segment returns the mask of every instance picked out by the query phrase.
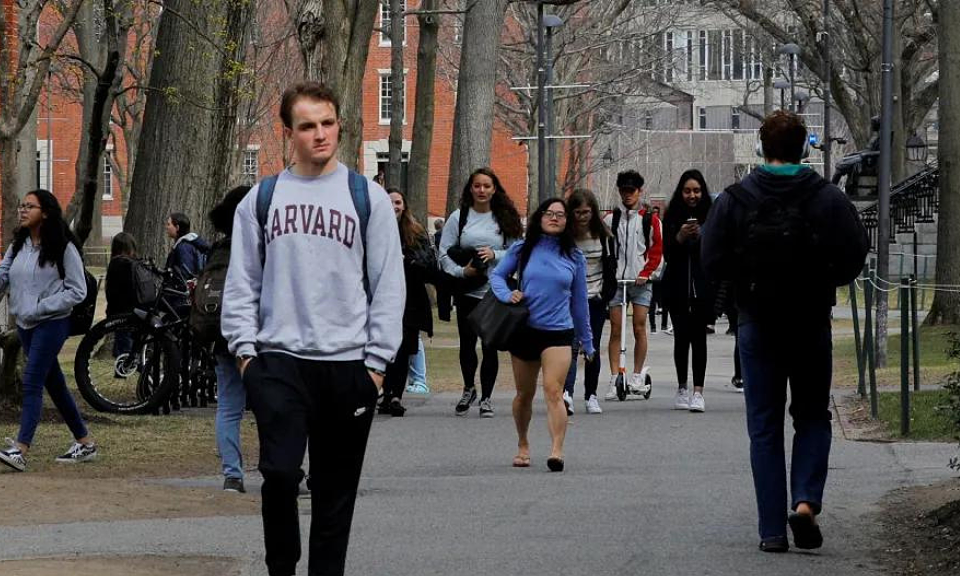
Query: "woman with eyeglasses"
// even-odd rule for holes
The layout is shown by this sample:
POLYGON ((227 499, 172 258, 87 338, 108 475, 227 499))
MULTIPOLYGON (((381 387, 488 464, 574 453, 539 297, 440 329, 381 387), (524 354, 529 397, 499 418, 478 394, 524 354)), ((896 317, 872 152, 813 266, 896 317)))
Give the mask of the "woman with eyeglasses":
MULTIPOLYGON (((599 349, 604 324, 608 316, 607 304, 616 290, 616 251, 612 233, 603 222, 598 202, 594 194, 588 190, 576 190, 567 198, 568 225, 579 249, 583 253, 586 264, 586 276, 589 316, 594 348, 599 349)), ((595 355, 594 359, 585 361, 584 380, 584 396, 587 414, 601 414, 602 410, 596 395, 601 367, 600 355, 595 355)), ((579 342, 574 338, 572 352, 572 359, 565 383, 563 398, 569 416, 574 412, 573 401, 574 389, 577 373, 577 354, 580 349, 579 342)))
POLYGON ((667 208, 664 223, 664 239, 667 268, 664 294, 669 300, 669 308, 674 330, 674 358, 678 381, 678 388, 675 399, 675 409, 701 413, 705 411, 703 393, 707 360, 707 326, 713 324, 714 291, 705 276, 700 261, 700 235, 712 202, 706 182, 700 171, 694 169, 683 172, 667 208), (692 353, 693 393, 688 392, 688 361, 692 353))
POLYGON ((564 469, 563 447, 568 417, 562 398, 564 382, 571 362, 571 342, 576 338, 588 359, 593 359, 596 354, 589 318, 587 293, 586 262, 567 224, 567 208, 562 199, 554 198, 543 202, 529 218, 526 237, 511 248, 491 275, 491 289, 501 302, 524 303, 530 312, 527 322, 514 337, 510 350, 517 392, 513 401, 513 414, 518 434, 518 451, 512 462, 514 467, 529 467, 531 458, 528 433, 538 376, 542 371, 544 392, 548 416, 548 426, 552 443, 547 465, 550 471, 558 472, 564 469), (520 280, 515 290, 509 286, 508 280, 515 273, 520 280))
POLYGON ((15 471, 26 471, 26 456, 33 443, 34 435, 42 413, 44 387, 68 426, 75 440, 64 454, 56 458, 56 462, 71 463, 87 461, 97 457, 97 448, 66 385, 57 357, 69 334, 71 309, 83 301, 87 292, 83 263, 76 241, 62 217, 62 210, 56 198, 47 190, 34 190, 26 195, 19 207, 19 226, 14 232, 13 242, 0 264, 0 293, 10 289, 9 313, 14 317, 26 360, 22 377, 23 398, 19 433, 15 441, 8 438, 9 447, 0 451, 0 461, 15 471))

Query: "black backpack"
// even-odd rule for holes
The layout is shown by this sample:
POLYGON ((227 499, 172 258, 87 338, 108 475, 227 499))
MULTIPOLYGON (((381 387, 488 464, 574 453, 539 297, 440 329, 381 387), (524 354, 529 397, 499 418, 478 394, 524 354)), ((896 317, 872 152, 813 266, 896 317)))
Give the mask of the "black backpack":
POLYGON ((198 276, 196 287, 193 294, 189 319, 189 324, 195 340, 203 344, 213 344, 221 335, 220 315, 221 316, 223 292, 230 258, 230 241, 227 239, 211 248, 207 255, 206 265, 198 276))
POLYGON ((84 274, 86 285, 86 295, 83 301, 75 306, 72 310, 69 318, 70 324, 69 336, 86 334, 92 326, 96 310, 96 305, 98 294, 99 284, 96 278, 84 267, 84 274))
POLYGON ((751 191, 737 184, 727 189, 732 198, 744 206, 746 215, 739 229, 735 252, 737 265, 736 286, 742 297, 760 307, 775 306, 801 295, 809 285, 808 278, 823 260, 820 236, 806 209, 809 202, 822 188, 801 190, 788 194, 772 194, 751 191))
POLYGON ((133 288, 133 299, 136 307, 142 308, 147 307, 156 302, 160 295, 161 279, 157 274, 152 271, 144 261, 137 259, 132 259, 130 271, 131 271, 131 285, 133 288))

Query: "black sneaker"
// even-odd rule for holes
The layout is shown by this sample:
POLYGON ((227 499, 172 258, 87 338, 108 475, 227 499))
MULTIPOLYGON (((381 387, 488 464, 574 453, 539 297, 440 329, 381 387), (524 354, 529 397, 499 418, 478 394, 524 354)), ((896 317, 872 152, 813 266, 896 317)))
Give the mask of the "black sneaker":
POLYGON ((465 416, 473 402, 476 400, 477 396, 476 387, 465 388, 461 397, 455 408, 456 415, 461 416, 465 416))
POLYGON ((76 441, 64 454, 56 458, 56 462, 65 463, 74 463, 83 462, 95 459, 98 455, 98 451, 95 444, 83 444, 76 441))
POLYGON ((229 478, 225 478, 223 486, 223 491, 229 492, 246 493, 242 478, 229 478))
POLYGON ((389 414, 394 417, 403 417, 405 413, 406 409, 401 403, 400 398, 393 398, 389 404, 389 414))
POLYGON ((734 377, 730 380, 732 385, 737 391, 742 392, 743 390, 743 382, 742 378, 734 377))
POLYGON ((25 471, 26 467, 25 459, 22 452, 17 445, 12 439, 8 438, 6 440, 9 445, 9 448, 0 450, 0 461, 16 471, 21 472, 25 471))
POLYGON ((479 408, 479 414, 480 418, 494 418, 494 412, 491 400, 487 398, 480 401, 479 408))

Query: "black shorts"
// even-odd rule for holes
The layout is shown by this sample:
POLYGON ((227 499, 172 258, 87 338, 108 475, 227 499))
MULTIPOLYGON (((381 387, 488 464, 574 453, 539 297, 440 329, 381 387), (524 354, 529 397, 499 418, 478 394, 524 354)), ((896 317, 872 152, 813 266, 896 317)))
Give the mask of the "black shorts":
POLYGON ((574 336, 574 330, 570 329, 564 330, 542 330, 525 326, 514 335, 514 339, 509 351, 513 355, 525 361, 540 361, 543 350, 553 347, 571 347, 574 336))

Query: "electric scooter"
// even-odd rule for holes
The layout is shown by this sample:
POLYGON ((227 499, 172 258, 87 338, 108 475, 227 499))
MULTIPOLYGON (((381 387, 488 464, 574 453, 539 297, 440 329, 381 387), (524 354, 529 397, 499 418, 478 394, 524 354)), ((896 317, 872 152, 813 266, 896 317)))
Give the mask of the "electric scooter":
POLYGON ((650 398, 652 390, 652 379, 649 374, 649 368, 645 365, 640 372, 642 384, 639 388, 628 385, 626 379, 626 366, 627 358, 626 353, 627 315, 627 297, 628 287, 635 284, 635 280, 627 279, 622 279, 617 282, 623 287, 621 322, 621 331, 618 373, 615 382, 616 392, 618 400, 625 401, 628 396, 639 396, 646 400, 650 398))

